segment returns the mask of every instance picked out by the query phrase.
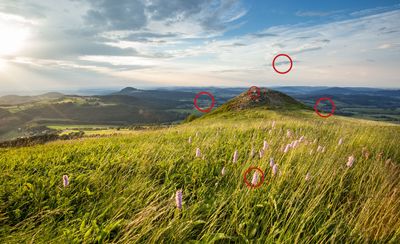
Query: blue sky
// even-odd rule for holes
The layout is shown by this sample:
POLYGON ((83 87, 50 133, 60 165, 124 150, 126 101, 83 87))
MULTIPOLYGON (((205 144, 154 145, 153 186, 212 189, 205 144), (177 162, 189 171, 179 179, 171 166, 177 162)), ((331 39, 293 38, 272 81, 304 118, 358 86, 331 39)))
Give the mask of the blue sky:
MULTIPOLYGON (((88 88, 133 86, 139 87, 192 86, 285 86, 289 85, 399 87, 400 45, 400 1, 268 1, 220 0, 188 1, 176 0, 59 0, 56 5, 53 0, 18 0, 12 1, 0 0, 0 89, 3 93, 8 91, 59 90, 88 88), (275 73, 271 64, 274 57, 282 52, 288 54, 294 60, 293 69, 287 74, 283 75, 275 73)), ((287 70, 288 60, 280 57, 277 61, 277 69, 287 70)))

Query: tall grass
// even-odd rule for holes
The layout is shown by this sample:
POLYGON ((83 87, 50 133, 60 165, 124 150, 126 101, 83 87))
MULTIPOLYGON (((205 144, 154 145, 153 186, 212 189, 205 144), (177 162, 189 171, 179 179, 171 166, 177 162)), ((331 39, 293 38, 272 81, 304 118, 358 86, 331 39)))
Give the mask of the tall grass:
MULTIPOLYGON (((336 117, 322 119, 311 113, 306 112, 298 114, 260 110, 250 110, 242 113, 223 113, 198 119, 188 124, 157 131, 139 131, 131 135, 124 135, 98 139, 92 138, 14 149, 0 150, 0 242, 12 243, 31 242, 58 242, 175 243, 192 241, 213 242, 242 242, 253 241, 263 243, 368 242, 400 242, 400 187, 399 150, 400 126, 336 117), (243 173, 251 166, 257 166, 265 171, 265 182, 257 189, 247 187, 243 180, 243 173), (269 145, 263 157, 250 157, 251 149, 260 150, 265 139, 269 145), (301 137, 305 140, 284 154, 282 147, 301 137), (176 207, 175 192, 182 188, 183 205, 181 211, 176 207), (272 156, 280 172, 273 177, 269 161, 272 156), (351 154, 356 158, 352 167, 347 167, 346 162, 351 154), (69 186, 63 187, 63 175, 68 175, 69 186), (233 164, 233 155, 237 149, 238 161, 233 164), (317 152, 318 145, 325 146, 325 152, 317 152), (200 148, 202 157, 196 157, 196 148, 200 148), (292 133, 292 138, 286 137, 288 128, 292 133), (338 145, 339 138, 343 138, 343 145, 338 145), (275 129, 271 127, 272 121, 276 121, 275 129), (225 175, 220 174, 225 166, 225 175), (193 142, 188 143, 189 136, 193 142)), ((246 178, 251 179, 254 170, 246 178)))

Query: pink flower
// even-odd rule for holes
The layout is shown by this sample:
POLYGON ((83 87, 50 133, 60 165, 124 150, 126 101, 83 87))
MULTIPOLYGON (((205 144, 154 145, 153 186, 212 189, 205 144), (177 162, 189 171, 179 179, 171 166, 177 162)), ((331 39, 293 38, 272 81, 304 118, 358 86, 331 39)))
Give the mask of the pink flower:
POLYGON ((182 190, 180 189, 181 190, 177 190, 175 195, 176 205, 179 210, 183 209, 182 208, 182 190))
POLYGON ((264 140, 263 145, 263 150, 266 150, 268 148, 268 144, 266 140, 264 140))
POLYGON ((264 151, 265 150, 261 149, 259 151, 259 156, 261 159, 264 155, 264 151))
POLYGON ((238 152, 236 149, 233 156, 233 163, 237 163, 238 159, 238 152))
POLYGON ((304 138, 304 136, 301 136, 299 140, 299 142, 303 142, 304 138))
POLYGON ((274 160, 271 156, 270 161, 270 167, 272 168, 275 164, 274 160))
POLYGON ((288 128, 287 133, 287 137, 291 137, 292 134, 290 130, 288 128))
POLYGON ((305 177, 305 180, 308 181, 310 180, 311 176, 309 172, 308 172, 305 177))
POLYGON ((287 153, 289 150, 291 146, 290 144, 287 144, 284 150, 284 153, 287 153))
POLYGON ((348 157, 348 160, 346 164, 347 167, 352 167, 353 164, 355 160, 355 157, 352 155, 348 157))
POLYGON ((201 152, 199 148, 196 148, 196 157, 201 157, 201 152))
POLYGON ((275 164, 274 165, 272 168, 272 174, 275 176, 278 172, 278 166, 279 165, 275 164))
POLYGON ((67 175, 63 175, 63 186, 66 187, 69 185, 69 177, 67 175))
POLYGON ((257 185, 259 178, 258 171, 257 171, 255 172, 254 172, 251 183, 253 186, 257 185))

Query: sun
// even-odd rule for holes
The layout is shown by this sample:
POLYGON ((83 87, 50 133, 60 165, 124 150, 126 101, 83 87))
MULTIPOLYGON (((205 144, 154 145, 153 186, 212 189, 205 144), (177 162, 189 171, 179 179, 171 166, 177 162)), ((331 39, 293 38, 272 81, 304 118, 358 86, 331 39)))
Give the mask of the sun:
POLYGON ((15 25, 8 23, 4 23, 0 22, 0 58, 6 56, 15 54, 19 51, 26 45, 26 41, 28 37, 29 33, 29 29, 19 26, 21 25, 15 25))

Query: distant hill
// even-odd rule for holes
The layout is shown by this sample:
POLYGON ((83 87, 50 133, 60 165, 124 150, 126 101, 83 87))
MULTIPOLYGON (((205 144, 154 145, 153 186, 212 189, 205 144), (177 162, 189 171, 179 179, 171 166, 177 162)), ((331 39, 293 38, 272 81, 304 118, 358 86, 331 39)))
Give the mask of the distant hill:
POLYGON ((8 95, 0 97, 0 105, 17 105, 46 100, 58 99, 66 95, 56 92, 50 92, 41 95, 33 96, 26 96, 12 95, 8 95))
POLYGON ((308 107, 300 102, 289 96, 281 92, 269 89, 264 88, 260 88, 259 94, 257 91, 249 93, 248 91, 243 92, 238 96, 230 100, 219 108, 214 111, 214 113, 218 113, 224 111, 235 111, 249 109, 259 107, 274 110, 280 109, 284 110, 299 109, 307 109, 308 107))

